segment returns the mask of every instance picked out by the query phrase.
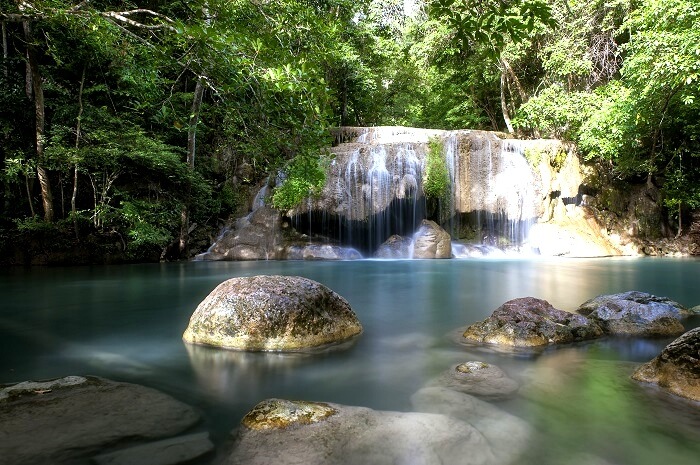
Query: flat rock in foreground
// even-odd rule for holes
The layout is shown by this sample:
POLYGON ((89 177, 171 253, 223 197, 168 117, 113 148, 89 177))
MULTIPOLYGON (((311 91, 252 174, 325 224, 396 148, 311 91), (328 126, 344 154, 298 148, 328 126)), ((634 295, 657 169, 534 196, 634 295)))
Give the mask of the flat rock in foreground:
POLYGON ((247 414, 237 432, 232 450, 221 463, 228 465, 246 464, 307 465, 389 465, 411 463, 426 465, 459 464, 466 465, 503 465, 488 438, 469 423, 442 414, 426 413, 378 411, 362 407, 353 407, 336 404, 269 399, 262 402, 247 414))
POLYGON ((596 322, 606 334, 617 335, 653 337, 677 336, 686 331, 680 320, 694 314, 680 304, 668 298, 637 291, 628 292, 609 295, 601 295, 587 301, 578 308, 577 312, 596 322))
POLYGON ((534 347, 552 344, 568 343, 596 338, 602 335, 602 331, 597 324, 583 316, 556 309, 547 301, 531 297, 525 297, 508 301, 494 311, 492 315, 485 320, 473 324, 467 328, 463 335, 466 340, 474 342, 497 344, 520 347, 534 347))
POLYGON ((111 381, 102 378, 73 376, 44 382, 26 382, 0 389, 0 462, 4 465, 66 464, 86 463, 90 456, 114 446, 120 446, 130 441, 139 442, 170 437, 184 431, 199 421, 199 415, 190 407, 161 392, 142 386, 111 381))
POLYGON ((295 351, 313 348, 347 340, 362 333, 362 326, 346 300, 322 284, 306 278, 293 276, 256 276, 229 279, 218 286, 202 301, 193 314, 182 338, 185 342, 239 350, 264 351, 295 351))
POLYGON ((700 328, 696 328, 685 333, 663 349, 660 355, 640 367, 633 373, 632 378, 638 381, 652 383, 676 395, 700 402, 700 328))

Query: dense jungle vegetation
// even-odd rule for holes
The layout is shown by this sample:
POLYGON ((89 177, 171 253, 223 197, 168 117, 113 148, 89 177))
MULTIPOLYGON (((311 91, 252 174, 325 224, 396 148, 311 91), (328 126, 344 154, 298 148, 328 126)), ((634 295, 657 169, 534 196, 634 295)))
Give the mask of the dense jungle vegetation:
POLYGON ((21 249, 63 249, 84 254, 75 262, 145 260, 185 257, 199 236, 203 244, 228 215, 245 210, 250 192, 269 175, 284 171, 288 182, 273 195, 274 204, 285 209, 323 183, 323 148, 331 144, 328 128, 340 125, 401 125, 438 128, 478 128, 510 132, 520 137, 555 137, 577 142, 584 158, 609 174, 611 181, 645 183, 659 188, 669 219, 681 233, 689 212, 700 207, 700 4, 695 0, 232 0, 154 1, 0 0, 3 57, 0 63, 0 203, 0 248, 6 257, 21 249))

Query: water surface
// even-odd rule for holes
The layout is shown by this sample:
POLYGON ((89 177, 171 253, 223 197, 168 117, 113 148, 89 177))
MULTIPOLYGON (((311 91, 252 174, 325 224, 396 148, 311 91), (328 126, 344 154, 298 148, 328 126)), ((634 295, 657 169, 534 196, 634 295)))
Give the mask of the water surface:
MULTIPOLYGON (((526 296, 542 297, 560 309, 572 310, 588 299, 600 294, 638 290, 669 297, 689 307, 700 304, 700 261, 688 259, 605 259, 584 259, 397 261, 299 262, 200 262, 100 267, 9 269, 0 271, 0 342, 0 383, 89 374, 155 387, 199 408, 215 441, 220 444, 254 404, 268 397, 336 402, 385 410, 411 411, 410 395, 451 365, 469 360, 481 360, 497 364, 519 382, 538 382, 542 389, 500 406, 530 421, 541 433, 524 460, 531 463, 695 464, 700 453, 700 406, 635 384, 627 378, 636 365, 655 357, 670 339, 607 339, 534 353, 509 353, 455 343, 455 329, 483 319, 506 300, 526 296), (351 347, 317 354, 246 353, 187 346, 180 339, 194 308, 217 285, 230 277, 264 274, 300 275, 321 282, 347 298, 366 330, 351 347), (554 373, 554 381, 543 375, 554 373)), ((700 326, 700 320, 689 320, 687 327, 700 326)))

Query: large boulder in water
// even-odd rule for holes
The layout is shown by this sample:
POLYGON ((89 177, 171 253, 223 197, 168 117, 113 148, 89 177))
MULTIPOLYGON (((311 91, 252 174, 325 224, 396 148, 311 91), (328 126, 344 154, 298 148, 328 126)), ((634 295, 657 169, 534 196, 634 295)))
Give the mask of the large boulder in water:
POLYGON ((255 276, 229 279, 218 286, 202 301, 193 314, 183 336, 184 342, 241 350, 264 351, 294 351, 317 347, 346 340, 361 333, 362 326, 346 300, 336 293, 319 283, 303 277, 279 276, 255 276))
POLYGON ((410 258, 412 251, 413 240, 408 237, 404 237, 396 234, 389 237, 377 250, 374 255, 376 258, 393 259, 403 259, 410 258))
POLYGON ((656 384, 662 388, 676 395, 700 402, 700 328, 696 328, 687 332, 668 345, 657 357, 638 368, 631 377, 638 381, 656 384))
POLYGON ((427 220, 423 220, 419 228, 414 236, 413 253, 413 258, 420 259, 438 259, 451 258, 452 254, 451 247, 451 239, 450 234, 433 221, 427 220))
POLYGON ((531 297, 510 300, 497 309, 485 320, 473 324, 467 328, 462 336, 469 341, 521 347, 531 347, 562 343, 567 343, 600 337, 603 333, 596 323, 580 315, 556 309, 547 301, 531 297))
POLYGON ((689 310, 673 300, 638 291, 629 292, 598 296, 585 302, 578 308, 576 312, 596 322, 607 334, 618 335, 657 337, 676 336, 686 331, 680 320, 692 314, 689 310))
POLYGON ((500 450, 503 443, 512 439, 505 433, 489 430, 498 437, 481 433, 473 424, 443 414, 408 412, 377 411, 363 407, 355 407, 336 404, 269 399, 260 403, 246 415, 236 433, 232 450, 221 463, 227 465, 269 465, 337 465, 387 465, 414 463, 425 465, 453 464, 474 465, 506 465, 500 450))
MULTIPOLYGON (((196 424, 200 417, 192 408, 159 391, 142 386, 112 381, 96 377, 69 376, 64 378, 39 382, 29 381, 0 388, 0 461, 5 465, 64 464, 87 464, 91 456, 115 445, 126 446, 173 436, 196 424)), ((213 448, 210 444, 203 453, 213 448)))

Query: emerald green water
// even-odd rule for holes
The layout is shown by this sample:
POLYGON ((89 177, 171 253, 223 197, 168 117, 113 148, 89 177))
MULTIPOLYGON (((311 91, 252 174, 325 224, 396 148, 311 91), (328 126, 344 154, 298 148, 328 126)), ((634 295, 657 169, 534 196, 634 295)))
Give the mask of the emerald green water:
MULTIPOLYGON (((634 383, 628 378, 635 365, 655 357, 671 339, 608 339, 536 353, 510 353, 460 345, 454 340, 455 329, 483 319, 506 300, 527 295, 541 298, 566 311, 599 294, 638 290, 669 297, 689 307, 700 304, 700 261, 688 259, 605 259, 588 259, 397 261, 301 262, 197 262, 130 266, 14 269, 0 270, 0 383, 89 374, 155 387, 199 408, 216 443, 221 443, 253 405, 268 397, 325 401, 389 410, 411 411, 409 396, 452 364, 479 359, 497 365, 525 385, 533 381, 542 388, 499 405, 530 422, 538 432, 522 464, 695 464, 700 454, 700 406, 634 383), (244 353, 186 346, 180 338, 196 305, 219 283, 231 277, 263 274, 300 275, 319 281, 347 298, 366 330, 350 348, 313 354, 244 353)), ((687 321, 688 328, 700 325, 698 319, 687 321)))

